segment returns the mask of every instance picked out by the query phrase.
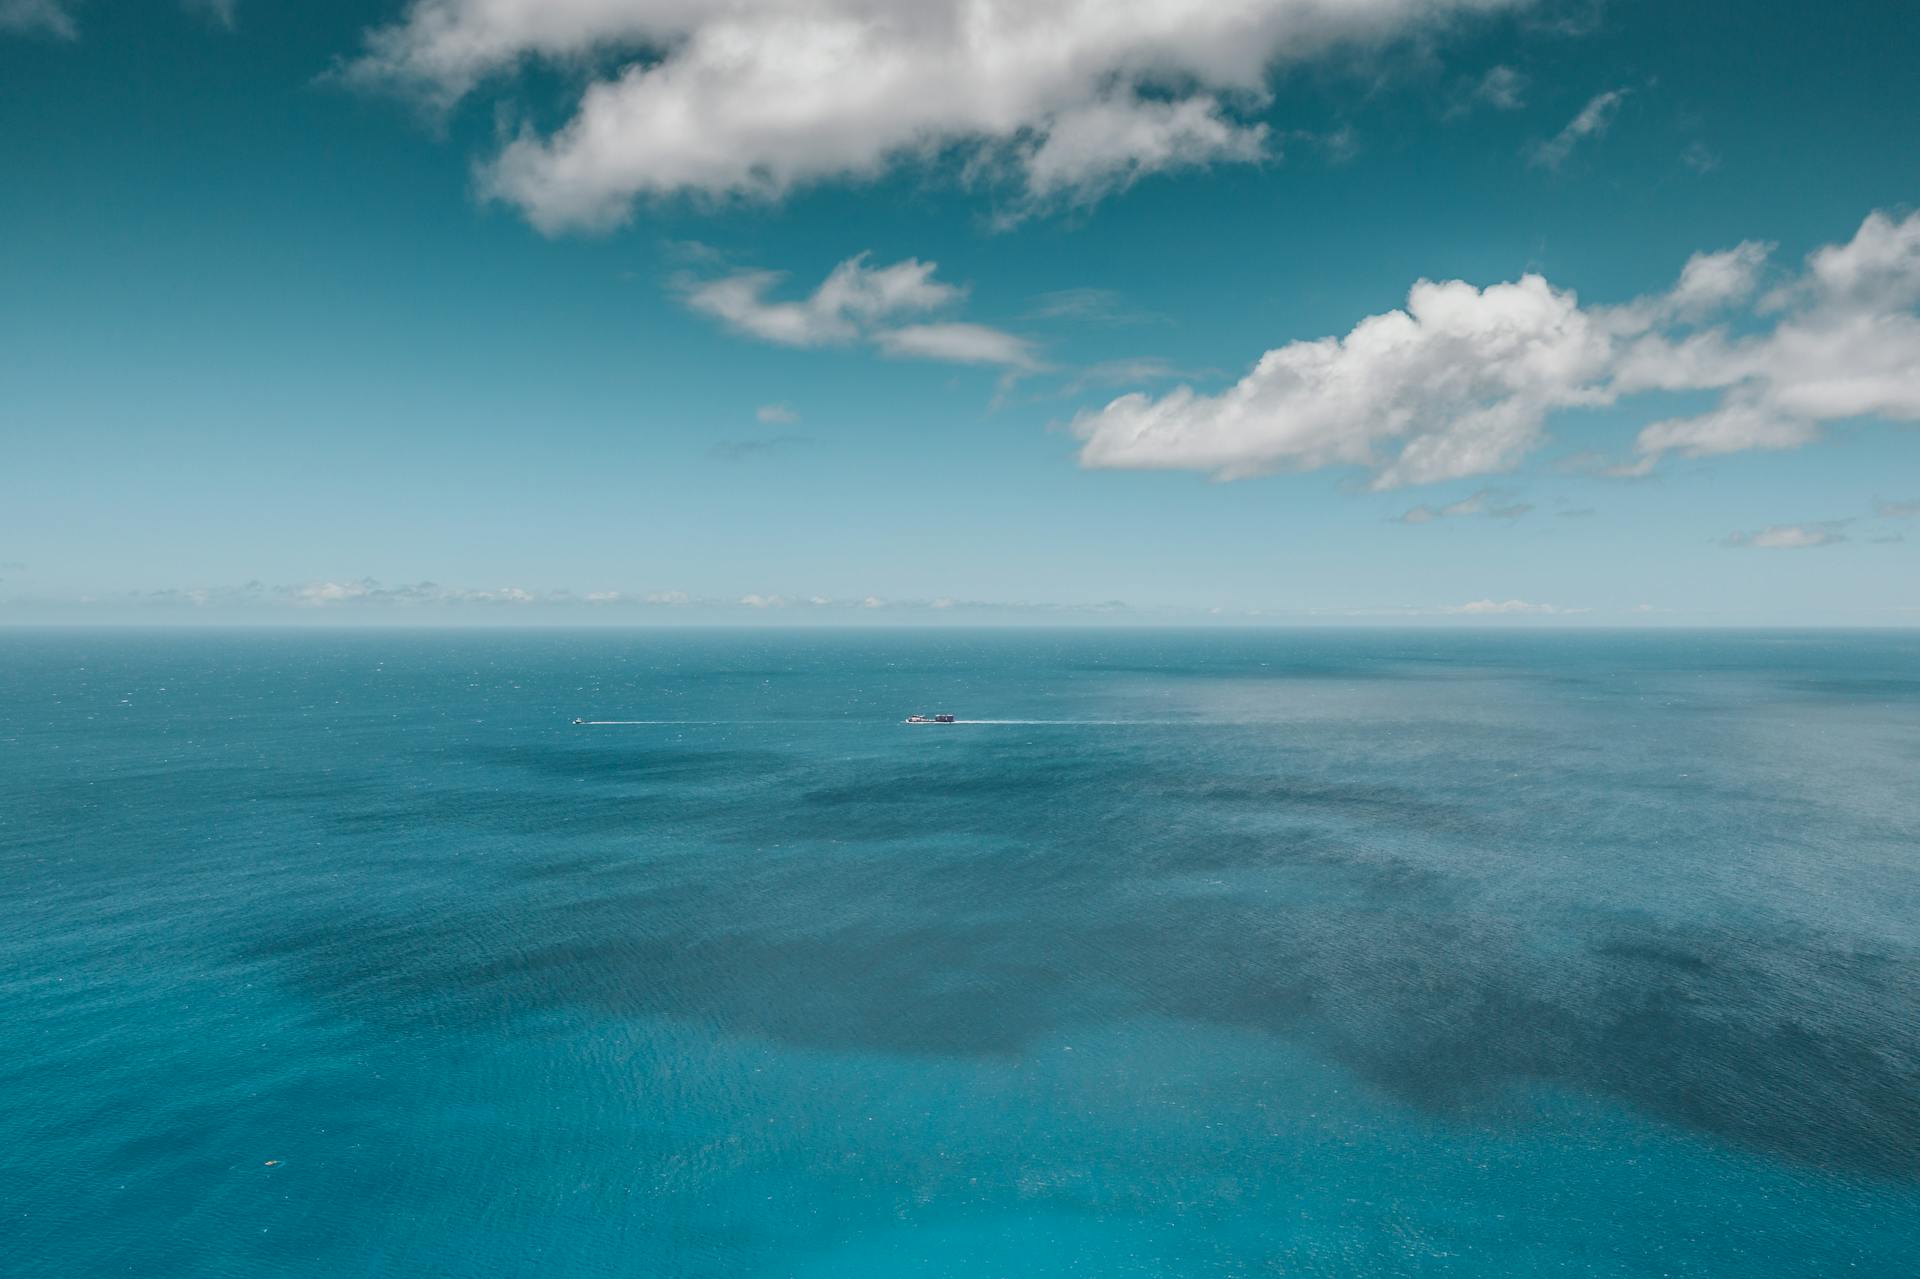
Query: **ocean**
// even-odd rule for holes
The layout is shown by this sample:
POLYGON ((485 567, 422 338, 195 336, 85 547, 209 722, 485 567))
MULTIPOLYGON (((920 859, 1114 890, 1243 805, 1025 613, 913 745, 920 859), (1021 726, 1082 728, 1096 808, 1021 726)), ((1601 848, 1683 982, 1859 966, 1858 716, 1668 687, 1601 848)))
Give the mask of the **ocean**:
POLYGON ((1920 1255, 1920 634, 1900 633, 923 631, 10 631, 0 632, 0 1272, 10 1279, 719 1276, 1910 1276, 1920 1255), (907 727, 904 715, 942 711, 977 722, 907 727))

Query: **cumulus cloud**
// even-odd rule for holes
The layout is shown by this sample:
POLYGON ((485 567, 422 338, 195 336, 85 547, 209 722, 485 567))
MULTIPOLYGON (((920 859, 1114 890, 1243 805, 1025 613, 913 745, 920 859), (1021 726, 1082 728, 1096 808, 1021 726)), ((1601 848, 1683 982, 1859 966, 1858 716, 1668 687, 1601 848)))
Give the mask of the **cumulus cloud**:
POLYGON ((1536 144, 1529 151, 1530 162, 1536 166, 1551 169, 1558 169, 1584 140, 1604 136, 1628 93, 1625 88, 1604 91, 1590 99, 1576 116, 1553 138, 1536 144))
POLYGON ((949 308, 965 296, 965 289, 936 280, 937 263, 908 259, 885 267, 870 266, 865 253, 839 263, 810 295, 796 300, 778 300, 770 295, 784 280, 782 273, 751 269, 709 279, 684 278, 678 283, 688 304, 743 334, 783 345, 806 347, 868 341, 890 356, 998 366, 1021 372, 1041 367, 1029 340, 984 325, 955 321, 904 323, 907 318, 949 308))
POLYGON ((1827 546, 1847 541, 1847 536, 1841 531, 1848 521, 1825 521, 1813 524, 1774 525, 1755 532, 1739 532, 1729 535, 1724 541, 1724 545, 1737 548, 1772 549, 1806 549, 1827 546))
POLYGON ((1749 450, 1796 448, 1817 438, 1826 422, 1873 417, 1904 421, 1920 420, 1920 275, 1920 213, 1898 221, 1879 211, 1867 217, 1851 240, 1815 250, 1799 277, 1760 300, 1760 312, 1777 320, 1770 330, 1738 337, 1718 327, 1678 338, 1657 331, 1640 338, 1622 355, 1617 390, 1721 390, 1721 402, 1703 414, 1653 423, 1642 431, 1636 447, 1647 458, 1671 451, 1694 457, 1749 450))
POLYGON ((1268 78, 1276 68, 1428 34, 1463 16, 1525 7, 1531 0, 1277 0, 1133 0, 1124 4, 1070 0, 414 0, 397 22, 370 32, 362 56, 342 70, 348 81, 406 91, 446 107, 522 66, 618 66, 587 85, 566 124, 550 134, 524 131, 483 167, 483 186, 547 231, 617 224, 638 198, 679 193, 773 198, 807 181, 874 175, 901 158, 959 152, 972 171, 1012 173, 1027 204, 1083 203, 1151 173, 1201 164, 1258 160, 1265 152, 1265 127, 1252 117, 1269 104, 1268 78))
POLYGON ((1376 489, 1504 471, 1542 440, 1547 419, 1559 409, 1612 405, 1644 392, 1718 391, 1719 401, 1701 413, 1652 421, 1637 436, 1634 459, 1589 468, 1609 475, 1646 475, 1667 453, 1695 457, 1800 446, 1818 438, 1825 423, 1860 418, 1920 422, 1920 213, 1898 221, 1876 211, 1848 242, 1822 247, 1786 284, 1758 296, 1771 246, 1752 242, 1690 258, 1670 291, 1615 306, 1587 308, 1537 274, 1482 289, 1461 281, 1415 283, 1405 308, 1365 318, 1344 336, 1295 341, 1267 352, 1247 375, 1216 395, 1183 386, 1156 398, 1137 392, 1076 416, 1072 425, 1086 467, 1201 470, 1225 481, 1278 471, 1349 465, 1368 470, 1376 489))
POLYGON ((1372 469, 1378 489, 1487 473, 1506 469, 1537 442, 1546 413, 1560 406, 1597 402, 1610 351, 1607 334, 1579 308, 1573 294, 1555 290, 1541 276, 1529 274, 1517 282, 1480 289, 1464 282, 1418 282, 1404 309, 1366 318, 1344 337, 1295 342, 1266 353, 1247 377, 1215 396, 1183 386, 1157 399, 1134 393, 1074 419, 1083 464, 1091 467, 1199 469, 1231 480, 1276 471, 1343 465, 1372 469))
POLYGON ((0 0, 0 33, 39 35, 68 40, 78 38, 78 28, 72 12, 72 6, 59 0, 0 0))

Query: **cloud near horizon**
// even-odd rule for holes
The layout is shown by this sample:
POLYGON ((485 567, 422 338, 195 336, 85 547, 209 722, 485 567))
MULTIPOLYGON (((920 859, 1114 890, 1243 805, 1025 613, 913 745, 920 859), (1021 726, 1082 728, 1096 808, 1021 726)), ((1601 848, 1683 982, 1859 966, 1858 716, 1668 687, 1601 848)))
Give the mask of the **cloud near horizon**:
POLYGON ((1646 474, 1667 453, 1698 458, 1755 449, 1791 449, 1819 438, 1827 423, 1857 419, 1920 420, 1920 212, 1899 220, 1874 211, 1848 241, 1811 252, 1797 277, 1755 299, 1771 246, 1752 242, 1690 258, 1671 291, 1616 306, 1587 308, 1536 273, 1482 289, 1463 281, 1415 282, 1405 308, 1365 318, 1344 336, 1296 341, 1266 352, 1247 376, 1215 395, 1182 386, 1157 398, 1138 391, 1076 416, 1069 427, 1081 442, 1080 462, 1088 468, 1198 470, 1221 480, 1340 466, 1367 470, 1375 490, 1503 472, 1541 444, 1550 415, 1569 408, 1609 406, 1644 392, 1718 391, 1720 402, 1705 413, 1653 422, 1638 433, 1634 459, 1609 469, 1613 474, 1646 474), (1735 314, 1753 331, 1735 332, 1735 314))
POLYGON ((950 596, 829 595, 818 593, 760 591, 737 595, 697 595, 681 590, 587 590, 506 586, 483 588, 450 587, 430 580, 390 585, 369 576, 272 585, 256 580, 236 586, 187 587, 68 597, 0 598, 0 609, 24 607, 87 615, 130 609, 147 616, 191 615, 204 621, 282 618, 389 618, 413 626, 437 619, 522 619, 522 625, 542 619, 708 623, 786 619, 796 622, 887 618, 922 623, 940 620, 963 623, 1013 619, 1086 623, 1096 619, 1187 624, 1205 620, 1285 622, 1335 619, 1437 621, 1472 619, 1575 618, 1594 613, 1591 608, 1489 598, 1456 605, 1253 608, 1155 605, 1140 606, 1118 599, 1079 601, 988 600, 950 596))
POLYGON ((1484 599, 1463 604, 1441 608, 1440 613, 1459 616, 1558 616, 1584 614, 1591 610, 1581 608, 1566 608, 1546 603, 1534 603, 1517 599, 1498 601, 1491 599, 1484 599))
POLYGON ((772 199, 810 181, 872 177, 900 160, 958 151, 971 174, 1009 176, 1025 211, 1089 202, 1152 173, 1223 162, 1252 163, 1267 155, 1267 126, 1252 117, 1270 104, 1269 77, 1276 68, 1429 35, 1462 18, 1527 7, 1533 0, 1274 0, 1144 0, 1118 5, 1081 0, 902 0, 412 0, 399 20, 368 32, 363 54, 340 70, 346 81, 415 95, 444 109, 526 66, 575 69, 618 59, 618 69, 590 80, 567 123, 547 135, 526 128, 481 168, 482 187, 548 233, 617 226, 644 197, 681 194, 772 199))
POLYGON ((1737 532, 1724 539, 1723 545, 1734 548, 1773 549, 1807 549, 1828 546, 1848 541, 1848 536, 1842 530, 1849 521, 1835 520, 1810 524, 1774 525, 1755 532, 1737 532))
POLYGON ((183 587, 61 598, 0 598, 0 605, 54 606, 94 610, 125 606, 146 610, 253 615, 271 611, 291 615, 337 612, 390 614, 479 613, 665 614, 792 612, 808 614, 873 613, 958 615, 1003 613, 1037 616, 1109 615, 1133 611, 1126 602, 1111 600, 1088 603, 977 600, 949 597, 834 596, 816 593, 750 593, 739 596, 694 595, 682 590, 631 591, 610 589, 584 591, 511 585, 483 588, 450 587, 430 580, 390 585, 372 577, 319 580, 294 584, 269 584, 256 579, 239 585, 183 587))

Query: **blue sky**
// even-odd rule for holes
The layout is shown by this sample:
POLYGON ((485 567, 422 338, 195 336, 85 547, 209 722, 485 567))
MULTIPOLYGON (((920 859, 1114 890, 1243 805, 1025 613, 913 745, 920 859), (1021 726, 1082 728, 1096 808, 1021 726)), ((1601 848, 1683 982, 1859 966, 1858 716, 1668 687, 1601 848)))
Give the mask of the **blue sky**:
POLYGON ((1497 0, 986 5, 975 1, 416 0, 413 4, 0 0, 0 622, 1152 622, 1572 625, 1914 625, 1920 611, 1920 36, 1909 5, 1497 0))

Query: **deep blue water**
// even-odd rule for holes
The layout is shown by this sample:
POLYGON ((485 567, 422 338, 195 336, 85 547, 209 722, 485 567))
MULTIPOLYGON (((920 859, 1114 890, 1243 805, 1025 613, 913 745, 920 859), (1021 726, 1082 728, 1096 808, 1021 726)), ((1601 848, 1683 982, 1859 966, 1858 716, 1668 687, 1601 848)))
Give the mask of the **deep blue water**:
POLYGON ((935 633, 50 633, 0 632, 0 1272, 13 1279, 83 1276, 781 1276, 1909 1276, 1920 1253, 1920 636, 1884 634, 935 633), (919 710, 1020 722, 908 728, 898 719, 919 710), (676 722, 572 728, 572 717, 676 722))

